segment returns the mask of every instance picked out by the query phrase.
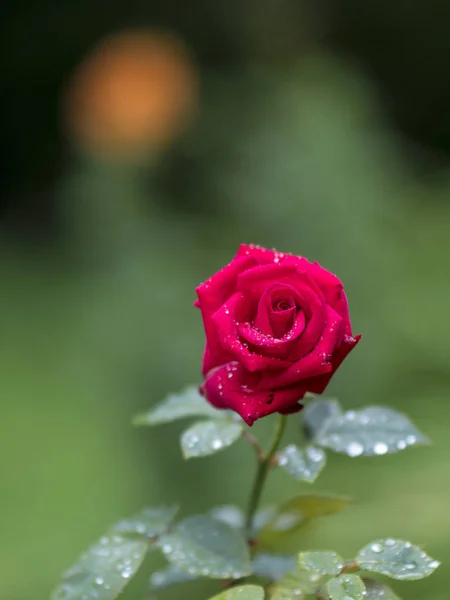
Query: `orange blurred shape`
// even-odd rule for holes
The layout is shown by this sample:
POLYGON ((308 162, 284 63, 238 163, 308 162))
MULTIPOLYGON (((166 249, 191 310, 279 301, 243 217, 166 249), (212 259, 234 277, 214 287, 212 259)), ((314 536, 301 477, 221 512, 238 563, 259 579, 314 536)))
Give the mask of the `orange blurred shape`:
POLYGON ((164 147, 174 139, 186 125, 194 113, 198 98, 198 85, 196 69, 186 49, 180 41, 171 35, 141 30, 136 30, 116 34, 104 40, 78 67, 72 76, 64 100, 63 114, 68 130, 78 144, 95 151, 119 153, 136 152, 148 147, 155 148, 164 147))

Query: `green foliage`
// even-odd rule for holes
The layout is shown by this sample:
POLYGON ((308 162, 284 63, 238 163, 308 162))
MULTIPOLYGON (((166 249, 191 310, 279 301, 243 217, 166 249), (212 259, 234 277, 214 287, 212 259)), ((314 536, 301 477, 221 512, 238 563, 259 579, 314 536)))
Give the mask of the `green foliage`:
POLYGON ((341 416, 343 412, 339 402, 335 399, 319 398, 315 398, 307 402, 303 414, 303 428, 306 436, 309 440, 314 441, 321 430, 323 430, 329 420, 335 419, 341 416))
POLYGON ((177 584, 184 583, 195 579, 198 577, 190 574, 174 565, 169 564, 167 568, 161 571, 154 572, 151 576, 150 581, 150 587, 154 589, 162 588, 177 584))
POLYGON ((228 416, 227 411, 220 411, 211 406, 199 392, 197 386, 190 386, 179 393, 167 395, 167 398, 145 413, 136 416, 133 421, 135 425, 145 425, 152 426, 162 424, 189 417, 212 417, 217 419, 228 416))
POLYGON ((241 533, 225 524, 205 515, 199 515, 190 517, 178 523, 171 533, 163 535, 160 540, 160 546, 165 556, 171 563, 190 574, 218 579, 236 579, 249 575, 251 571, 249 549, 241 533))
POLYGON ((282 577, 287 573, 295 568, 297 561, 296 556, 288 556, 260 553, 253 558, 252 565, 252 574, 264 577, 270 580, 276 580, 282 577))
POLYGON ((221 505, 223 506, 214 507, 210 512, 210 516, 215 519, 223 522, 229 525, 230 527, 240 529, 244 527, 245 518, 243 512, 239 507, 232 505, 221 505))
POLYGON ((430 575, 440 564, 438 561, 433 559, 418 547, 413 545, 410 542, 388 538, 375 541, 369 544, 360 550, 356 558, 361 569, 382 574, 395 579, 402 580, 414 580, 421 579, 430 575))
POLYGON ((344 559, 335 552, 331 551, 310 551, 301 553, 298 558, 298 565, 300 569, 309 572, 317 573, 321 575, 338 575, 341 571, 344 565, 344 559))
POLYGON ((125 519, 112 526, 108 535, 103 537, 81 556, 77 563, 64 574, 62 581, 52 596, 53 600, 110 600, 117 597, 140 566, 149 547, 155 542, 155 538, 165 532, 173 519, 178 509, 174 507, 158 507, 156 508, 146 508, 129 519, 125 519))
POLYGON ((270 548, 278 545, 288 535, 296 532, 316 518, 333 514, 340 512, 351 504, 351 499, 325 494, 301 494, 273 509, 260 531, 258 536, 261 546, 270 548))
POLYGON ((298 569, 294 569, 283 576, 270 587, 269 592, 272 600, 303 600, 307 595, 315 593, 319 588, 323 579, 321 575, 317 573, 311 573, 298 569))
MULTIPOLYGON (((53 596, 53 600, 114 600, 141 565, 150 547, 158 547, 170 563, 166 568, 151 575, 150 591, 200 578, 225 579, 229 587, 252 574, 272 582, 268 591, 271 600, 305 600, 315 598, 331 600, 396 600, 395 594, 384 584, 367 580, 365 584, 356 571, 371 571, 399 579, 420 579, 432 573, 440 565, 419 548, 407 542, 391 539, 375 541, 359 551, 356 561, 346 562, 337 552, 317 550, 302 552, 296 557, 263 551, 281 546, 301 529, 319 517, 334 514, 348 507, 351 502, 348 498, 324 494, 301 494, 277 506, 257 511, 262 485, 271 466, 278 465, 299 480, 312 483, 326 464, 324 447, 353 456, 386 454, 400 450, 407 446, 428 441, 405 416, 387 408, 371 407, 357 411, 342 412, 336 400, 314 400, 305 409, 304 430, 311 444, 302 449, 292 444, 275 454, 284 429, 285 417, 280 417, 270 449, 265 454, 256 439, 246 436, 256 451, 258 460, 257 501, 250 503, 249 514, 245 515, 239 507, 228 505, 217 506, 205 514, 192 516, 172 525, 178 507, 146 508, 130 518, 121 520, 68 571, 53 596)), ((184 458, 210 455, 229 446, 242 436, 245 427, 238 418, 226 411, 215 411, 195 389, 191 387, 181 394, 169 396, 165 401, 135 421, 139 424, 154 425, 186 417, 206 417, 184 431, 180 438, 184 458)), ((264 600, 264 588, 254 585, 240 585, 228 588, 210 600, 264 600)))
POLYGON ((365 589, 366 587, 366 593, 363 600, 400 600, 396 594, 384 583, 372 580, 364 579, 365 589))
POLYGON ((310 483, 314 482, 324 467, 326 462, 326 455, 323 449, 313 446, 309 446, 303 449, 294 445, 290 445, 278 454, 277 464, 297 479, 303 481, 310 483))
POLYGON ((178 507, 161 507, 157 508, 146 508, 130 518, 126 519, 120 521, 112 527, 111 532, 128 536, 133 535, 145 538, 151 538, 159 536, 165 532, 178 511, 178 507))
POLYGON ((341 415, 335 414, 326 419, 324 426, 317 431, 315 439, 317 444, 352 457, 361 456, 374 456, 398 452, 412 445, 429 443, 428 439, 416 428, 406 416, 386 407, 371 406, 357 411, 348 411, 341 415))
POLYGON ((359 576, 351 574, 343 574, 336 578, 334 578, 328 581, 326 588, 331 600, 362 600, 365 596, 365 584, 359 576))
POLYGON ((86 552, 73 567, 64 574, 61 582, 52 595, 52 600, 112 600, 118 596, 143 562, 149 543, 142 540, 131 540, 119 535, 104 536, 86 552))
POLYGON ((209 600, 264 600, 265 595, 262 587, 254 585, 245 585, 231 588, 212 598, 209 600))
POLYGON ((238 440, 243 431, 243 427, 240 423, 230 422, 223 420, 209 420, 196 423, 182 434, 180 442, 184 458, 199 457, 210 455, 215 453, 228 447, 238 440))

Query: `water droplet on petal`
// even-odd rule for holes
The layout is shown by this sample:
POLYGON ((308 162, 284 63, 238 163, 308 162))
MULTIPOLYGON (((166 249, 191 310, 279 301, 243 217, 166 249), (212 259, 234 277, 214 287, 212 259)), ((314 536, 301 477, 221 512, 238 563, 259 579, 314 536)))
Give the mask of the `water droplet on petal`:
POLYGON ((371 546, 371 550, 376 553, 379 553, 383 551, 383 546, 379 543, 373 543, 371 546))

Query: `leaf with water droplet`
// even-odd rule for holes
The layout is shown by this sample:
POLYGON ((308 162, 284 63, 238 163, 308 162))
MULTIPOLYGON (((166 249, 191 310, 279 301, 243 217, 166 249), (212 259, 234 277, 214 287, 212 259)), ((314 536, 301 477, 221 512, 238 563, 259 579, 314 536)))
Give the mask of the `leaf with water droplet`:
POLYGON ((303 419, 303 428, 307 439, 314 440, 319 432, 326 426, 327 422, 333 420, 342 415, 343 411, 339 403, 336 399, 318 398, 306 403, 305 409, 302 411, 303 419))
POLYGON ((223 506, 214 507, 210 512, 210 516, 215 519, 219 521, 223 522, 233 528, 239 529, 243 528, 245 523, 245 519, 243 511, 239 507, 232 505, 221 505, 223 506))
POLYGON ((243 586, 238 586, 231 588, 209 599, 211 600, 264 600, 265 595, 262 587, 255 585, 245 585, 243 586))
POLYGON ((134 425, 143 425, 152 426, 170 422, 187 417, 206 417, 219 419, 224 418, 228 418, 228 412, 215 409, 199 392, 197 386, 191 386, 176 394, 171 394, 164 400, 146 412, 136 416, 133 420, 134 425))
POLYGON ((402 580, 414 580, 421 579, 430 575, 441 564, 430 557, 418 547, 413 545, 410 542, 388 538, 374 541, 360 550, 356 558, 361 569, 382 574, 395 579, 402 580))
POLYGON ((52 600, 112 600, 118 596, 143 562, 149 543, 142 540, 131 540, 119 535, 114 535, 103 537, 86 552, 82 555, 77 563, 63 575, 63 579, 52 595, 52 600))
POLYGON ((325 465, 326 461, 326 455, 323 449, 313 446, 309 446, 303 449, 294 445, 290 445, 280 452, 277 458, 277 464, 298 480, 305 481, 312 484, 316 479, 325 465))
POLYGON ((209 420, 198 422, 184 432, 181 437, 181 446, 184 458, 200 457, 210 455, 222 450, 228 447, 238 440, 243 431, 243 426, 239 423, 235 423, 224 420, 209 420))
POLYGON ((279 579, 287 573, 295 569, 297 562, 296 556, 287 556, 271 554, 259 553, 253 558, 252 565, 252 570, 253 574, 273 580, 279 579))
POLYGON ((344 564, 344 559, 335 552, 333 551, 310 551, 300 553, 298 557, 298 565, 300 569, 309 572, 319 573, 321 575, 338 575, 340 572, 344 564))
POLYGON ((301 494, 274 508, 269 514, 269 518, 259 531, 258 540, 262 548, 270 548, 277 547, 288 536, 296 532, 316 518, 333 514, 340 512, 351 504, 351 500, 348 498, 318 493, 316 494, 301 494))
POLYGON ((352 574, 344 574, 328 581, 326 588, 331 600, 363 600, 365 597, 365 586, 363 581, 359 576, 352 574))
POLYGON ((231 528, 227 525, 206 515, 191 516, 177 524, 172 533, 163 535, 160 539, 160 546, 167 559, 173 564, 192 575, 202 576, 217 579, 236 579, 249 575, 251 571, 250 558, 247 544, 241 532, 231 528))
POLYGON ((317 444, 348 455, 352 457, 361 456, 373 456, 399 452, 409 446, 429 443, 428 439, 417 429, 405 415, 386 407, 372 406, 356 411, 349 411, 328 421, 323 429, 318 432, 315 440, 317 444))
POLYGON ((392 591, 392 589, 385 584, 381 582, 372 580, 364 579, 364 583, 366 588, 366 593, 363 600, 400 600, 398 596, 392 591))
POLYGON ((321 585, 323 578, 319 573, 310 573, 296 569, 287 573, 272 585, 269 590, 271 600, 302 600, 307 596, 315 594, 321 585))
POLYGON ((197 576, 188 573, 180 569, 174 565, 169 565, 165 570, 156 572, 151 575, 150 582, 150 588, 154 589, 167 587, 176 584, 184 583, 193 580, 197 579, 197 576))
POLYGON ((126 535, 140 536, 144 538, 151 538, 160 535, 165 532, 178 511, 178 507, 159 507, 155 508, 146 508, 130 518, 120 521, 112 527, 111 532, 126 535))

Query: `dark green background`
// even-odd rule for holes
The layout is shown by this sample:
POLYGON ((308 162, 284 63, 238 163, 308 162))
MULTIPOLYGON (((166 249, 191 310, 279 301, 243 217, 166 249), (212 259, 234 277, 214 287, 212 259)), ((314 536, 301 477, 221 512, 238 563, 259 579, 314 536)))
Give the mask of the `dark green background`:
MULTIPOLYGON (((450 586, 449 390, 450 386, 449 249, 450 205, 449 27, 450 9, 442 2, 313 2, 145 2, 116 0, 111 6, 97 0, 70 2, 44 0, 3 4, 1 33, 3 100, 0 156, 3 176, 0 251, 0 387, 2 400, 0 534, 0 596, 8 600, 46 599, 62 571, 113 521, 147 504, 182 500, 185 514, 203 510, 213 504, 245 502, 254 465, 243 443, 217 457, 183 464, 177 442, 180 426, 136 431, 129 425, 133 414, 188 383, 199 381, 203 334, 198 312, 192 307, 195 286, 229 260, 242 240, 308 256, 340 275, 346 286, 355 331, 365 336, 328 388, 347 407, 384 403, 408 413, 435 445, 375 460, 334 457, 314 488, 354 496, 358 504, 341 516, 328 519, 299 540, 298 547, 330 547, 349 557, 370 539, 386 536, 408 538, 444 564, 429 580, 395 587, 407 599, 447 600, 450 586), (190 130, 152 161, 118 165, 76 154, 59 133, 60 89, 72 69, 103 35, 134 25, 166 28, 183 38, 194 55, 201 80, 200 111, 190 130)), ((304 489, 282 473, 272 475, 266 500, 279 500, 304 489)), ((123 595, 131 600, 147 597, 145 575, 123 595)), ((205 597, 204 592, 194 587, 161 598, 205 597)), ((271 426, 269 421, 254 427, 263 438, 271 426)), ((294 416, 289 436, 297 436, 294 416)))

